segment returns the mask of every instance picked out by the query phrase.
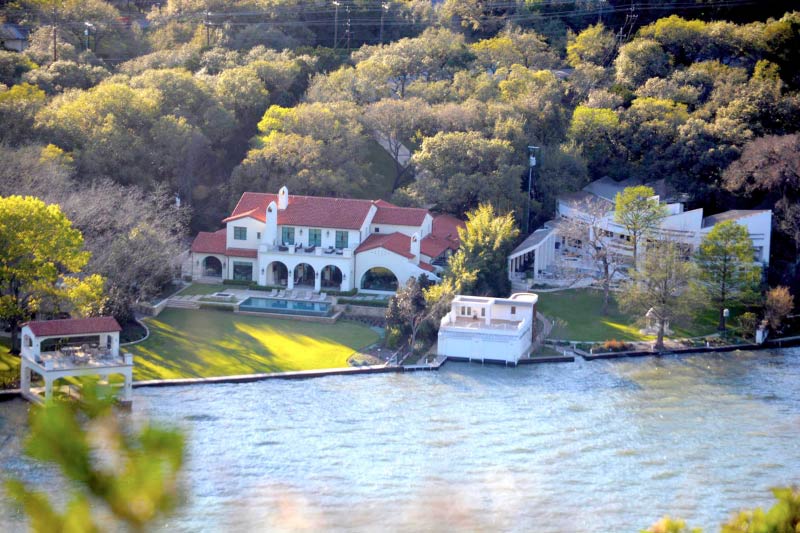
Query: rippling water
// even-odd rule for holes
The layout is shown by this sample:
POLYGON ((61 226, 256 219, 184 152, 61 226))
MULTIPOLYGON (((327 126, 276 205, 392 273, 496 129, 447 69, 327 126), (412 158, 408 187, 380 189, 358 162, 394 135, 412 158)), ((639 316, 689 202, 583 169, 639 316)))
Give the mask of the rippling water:
MULTIPOLYGON (((189 458, 185 474, 188 501, 160 529, 174 531, 262 530, 280 528, 430 531, 459 529, 474 530, 624 532, 641 530, 668 512, 713 532, 736 509, 771 504, 770 486, 800 482, 800 350, 586 362, 508 368, 449 363, 440 372, 333 377, 304 381, 270 381, 250 384, 136 389, 132 418, 150 418, 181 425, 189 434, 189 458)), ((58 475, 20 457, 19 448, 28 405, 17 401, 0 405, 0 468, 58 492, 58 475)), ((21 530, 20 512, 5 502, 0 503, 0 524, 21 530)))

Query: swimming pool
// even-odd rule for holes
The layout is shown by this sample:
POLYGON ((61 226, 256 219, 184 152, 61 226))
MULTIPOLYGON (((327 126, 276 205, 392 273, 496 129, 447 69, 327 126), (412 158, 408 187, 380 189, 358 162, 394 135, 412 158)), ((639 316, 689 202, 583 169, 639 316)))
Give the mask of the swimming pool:
POLYGON ((289 314, 296 315, 327 316, 331 311, 331 304, 327 302, 290 300, 275 298, 249 297, 238 306, 241 311, 289 314))

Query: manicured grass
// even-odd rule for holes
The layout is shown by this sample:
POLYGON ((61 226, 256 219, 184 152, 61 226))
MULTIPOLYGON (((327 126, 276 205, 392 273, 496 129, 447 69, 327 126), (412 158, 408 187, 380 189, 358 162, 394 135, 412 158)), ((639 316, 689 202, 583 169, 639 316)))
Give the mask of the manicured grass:
POLYGON ((10 353, 11 342, 9 338, 2 337, 0 340, 0 388, 15 381, 19 378, 20 370, 20 361, 19 357, 10 353))
POLYGON ((225 286, 222 284, 213 284, 193 283, 179 292, 179 296, 206 295, 225 291, 225 286))
POLYGON ((281 319, 275 319, 210 310, 189 310, 167 309, 157 317, 145 320, 152 335, 145 341, 127 348, 135 357, 134 379, 139 380, 190 377, 205 377, 270 372, 346 367, 348 357, 356 351, 378 341, 379 335, 364 325, 342 320, 334 324, 322 324, 281 319))
MULTIPOLYGON (((601 312, 603 296, 601 291, 589 289, 577 289, 546 293, 539 293, 538 311, 550 318, 560 318, 566 322, 565 326, 557 327, 552 336, 554 338, 579 341, 602 341, 612 339, 630 341, 649 340, 655 337, 639 334, 640 326, 635 324, 637 318, 620 311, 612 295, 608 315, 603 316, 601 312)), ((673 337, 693 337, 714 333, 716 325, 714 313, 702 312, 689 326, 683 327, 677 326, 672 328, 674 332, 673 337)))

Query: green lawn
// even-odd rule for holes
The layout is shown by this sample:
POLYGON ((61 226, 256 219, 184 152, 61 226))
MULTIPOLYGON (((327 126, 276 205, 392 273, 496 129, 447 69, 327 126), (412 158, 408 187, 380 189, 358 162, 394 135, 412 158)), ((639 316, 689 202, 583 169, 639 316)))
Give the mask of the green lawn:
POLYGON ((186 287, 178 293, 180 296, 203 295, 212 294, 218 292, 224 292, 225 288, 222 284, 213 284, 193 283, 186 287))
MULTIPOLYGON (((631 341, 653 339, 639 333, 640 327, 634 324, 637 318, 621 312, 612 297, 607 317, 601 314, 603 296, 601 291, 589 289, 576 289, 547 293, 539 293, 539 301, 537 310, 549 318, 559 318, 567 322, 565 326, 557 328, 551 337, 569 340, 584 341, 601 341, 612 339, 631 341)), ((674 327, 674 337, 691 337, 714 333, 716 326, 714 313, 702 312, 688 327, 674 327)))
POLYGON ((19 377, 20 358, 10 353, 10 339, 5 337, 0 337, 0 389, 9 384, 16 381, 19 377))
POLYGON ((192 377, 205 377, 270 372, 346 367, 348 357, 356 351, 377 341, 379 335, 365 325, 342 320, 334 324, 322 324, 235 314, 221 311, 167 309, 157 317, 145 320, 152 335, 145 341, 127 348, 135 357, 134 379, 139 380, 192 377))

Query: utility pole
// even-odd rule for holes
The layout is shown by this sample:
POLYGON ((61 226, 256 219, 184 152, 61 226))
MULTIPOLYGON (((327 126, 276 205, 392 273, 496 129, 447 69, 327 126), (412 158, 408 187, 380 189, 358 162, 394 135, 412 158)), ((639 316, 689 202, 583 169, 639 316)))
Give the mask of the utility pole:
POLYGON ((341 3, 337 0, 333 0, 333 4, 335 7, 334 33, 333 44, 333 48, 336 49, 338 42, 338 9, 341 3))
POLYGON ((351 45, 351 28, 350 9, 350 5, 346 6, 347 17, 346 28, 346 33, 347 49, 349 52, 351 45))
POLYGON ((389 3, 384 1, 381 5, 382 9, 381 8, 380 30, 379 37, 379 41, 382 45, 383 41, 384 21, 384 14, 388 11, 389 7, 389 3))
POLYGON ((54 0, 53 3, 52 21, 53 25, 53 62, 56 62, 58 58, 57 49, 57 2, 54 0))
POLYGON ((539 150, 539 146, 532 146, 528 145, 529 161, 529 168, 528 191, 528 195, 526 213, 526 228, 525 226, 526 233, 530 233, 530 220, 531 202, 535 191, 533 187, 533 183, 532 176, 533 170, 536 165, 536 158, 533 154, 535 150, 539 150))
POLYGON ((206 10, 205 15, 206 37, 206 46, 209 47, 210 45, 210 20, 211 12, 206 10))

